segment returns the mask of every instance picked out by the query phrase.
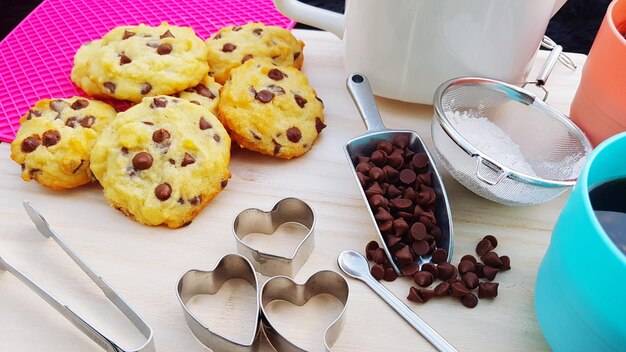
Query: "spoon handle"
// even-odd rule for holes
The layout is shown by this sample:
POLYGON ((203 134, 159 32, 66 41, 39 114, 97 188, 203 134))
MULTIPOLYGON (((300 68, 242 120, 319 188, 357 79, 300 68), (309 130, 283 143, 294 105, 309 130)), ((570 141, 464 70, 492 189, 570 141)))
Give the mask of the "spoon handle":
POLYGON ((394 295, 384 286, 367 274, 366 276, 359 277, 364 282, 374 291, 390 306, 399 314, 417 331, 433 345, 438 351, 447 352, 456 352, 457 350, 453 346, 417 315, 394 295))

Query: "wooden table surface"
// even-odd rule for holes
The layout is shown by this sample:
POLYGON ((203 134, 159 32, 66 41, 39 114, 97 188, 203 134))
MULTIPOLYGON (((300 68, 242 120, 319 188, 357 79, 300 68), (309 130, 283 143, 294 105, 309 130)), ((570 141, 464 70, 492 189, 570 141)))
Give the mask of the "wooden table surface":
MULTIPOLYGON (((32 277, 36 281, 129 348, 143 339, 54 242, 40 236, 20 204, 25 199, 33 203, 62 237, 140 313, 154 329, 157 351, 206 351, 188 330, 175 294, 175 282, 183 272, 192 268, 211 269, 223 255, 237 251, 231 230, 234 217, 243 209, 254 207, 268 210, 283 197, 298 197, 309 203, 316 211, 315 250, 294 279, 302 283, 314 272, 324 269, 338 270, 336 256, 344 249, 363 251, 366 243, 377 237, 343 151, 344 142, 366 130, 346 90, 341 41, 326 32, 295 30, 294 34, 306 42, 304 71, 325 103, 325 118, 328 125, 310 152, 301 158, 285 162, 234 147, 230 167, 233 176, 226 189, 213 200, 189 226, 175 230, 142 226, 124 217, 106 203, 99 185, 94 184, 63 192, 51 192, 34 182, 24 183, 20 177, 20 167, 9 158, 9 144, 0 144, 1 198, 0 255, 32 277)), ((407 302, 406 297, 413 280, 399 279, 385 285, 460 351, 536 351, 549 349, 537 325, 533 301, 536 272, 549 242, 551 230, 566 199, 566 194, 546 204, 530 207, 508 207, 480 198, 463 187, 441 169, 451 205, 455 233, 454 264, 463 254, 473 253, 476 243, 486 234, 495 234, 500 240, 497 252, 511 256, 512 270, 498 275, 499 295, 495 300, 481 300, 475 309, 466 309, 454 298, 433 299, 424 305, 407 302)), ((96 351, 100 349, 9 273, 0 273, 0 351, 96 351)), ((360 281, 348 279, 351 292, 342 333, 332 351, 425 351, 434 349, 398 315, 360 281)), ((213 329, 241 339, 249 334, 255 314, 248 309, 254 304, 253 288, 235 280, 230 282, 216 296, 198 297, 193 307, 213 329)), ((318 297, 302 308, 283 303, 273 304, 271 311, 281 329, 308 350, 321 350, 321 332, 341 307, 332 297, 318 297)), ((431 148, 430 127, 432 107, 376 98, 386 127, 416 130, 431 148)), ((558 64, 546 86, 551 91, 548 102, 567 114, 580 77, 580 67, 575 73, 558 64)), ((250 239, 279 252, 289 252, 294 237, 281 235, 250 239)), ((541 52, 534 68, 535 72, 548 54, 541 52)), ((581 67, 586 56, 573 54, 574 59, 581 67)), ((261 350, 272 351, 265 342, 261 350)))

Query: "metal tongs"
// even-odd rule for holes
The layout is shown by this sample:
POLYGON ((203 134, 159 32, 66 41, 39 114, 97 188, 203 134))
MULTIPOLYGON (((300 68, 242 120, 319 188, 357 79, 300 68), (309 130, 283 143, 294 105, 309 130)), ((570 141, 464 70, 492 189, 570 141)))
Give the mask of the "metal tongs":
POLYGON ((106 351, 113 352, 151 352, 155 351, 153 336, 153 330, 133 308, 100 276, 92 269, 76 254, 67 245, 52 229, 41 215, 29 202, 25 201, 23 205, 29 216, 41 234, 48 238, 53 238, 57 243, 70 257, 92 280, 102 290, 105 295, 132 323, 147 339, 139 348, 129 349, 124 349, 111 339, 100 332, 68 306, 62 303, 44 289, 35 283, 27 276, 18 269, 11 265, 0 256, 0 269, 10 272, 31 289, 87 336, 106 351))

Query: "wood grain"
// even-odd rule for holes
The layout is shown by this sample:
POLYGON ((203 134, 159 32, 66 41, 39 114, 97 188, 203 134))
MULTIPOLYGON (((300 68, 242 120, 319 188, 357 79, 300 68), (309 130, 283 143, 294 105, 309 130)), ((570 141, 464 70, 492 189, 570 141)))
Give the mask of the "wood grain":
MULTIPOLYGON (((317 218, 315 251, 294 279, 302 283, 317 270, 328 269, 337 270, 336 255, 344 249, 363 250, 366 243, 375 238, 374 230, 343 151, 345 141, 364 132, 364 126, 345 88, 341 41, 326 32, 295 30, 294 34, 306 42, 304 71, 324 102, 327 127, 309 154, 286 162, 234 147, 230 169, 233 176, 225 190, 187 227, 175 230, 142 226, 126 218, 107 204, 97 183, 61 193, 50 191, 33 182, 25 183, 19 177, 20 167, 9 158, 9 144, 0 144, 1 198, 0 255, 31 276, 34 280, 128 346, 138 343, 141 338, 89 280, 53 242, 40 236, 22 208, 22 199, 31 201, 65 240, 136 308, 155 330, 157 349, 161 351, 205 351, 188 330, 175 295, 175 282, 189 268, 211 269, 221 256, 236 250, 231 228, 232 221, 239 211, 251 207, 267 209, 283 197, 298 197, 308 202, 315 210, 317 218)), ((533 299, 536 272, 550 239, 550 233, 567 195, 540 206, 515 208, 498 205, 474 195, 441 170, 449 194, 455 230, 455 263, 462 254, 473 253, 475 244, 484 234, 493 233, 499 238, 498 252, 511 256, 513 270, 498 275, 499 295, 495 300, 481 300, 475 309, 467 309, 451 298, 433 300, 421 306, 405 300, 412 281, 401 279, 384 284, 461 351, 535 351, 548 350, 535 318, 533 299)), ((98 351, 97 347, 25 286, 7 272, 0 275, 0 351, 98 351)), ((359 282, 348 279, 351 291, 344 330, 332 351, 392 350, 397 351, 433 350, 431 346, 368 288, 359 282)), ((413 129, 432 147, 430 136, 431 107, 376 98, 387 127, 413 129)), ((312 350, 320 350, 321 344, 310 329, 329 319, 326 311, 316 316, 316 310, 330 308, 323 303, 314 309, 286 307, 275 310, 290 334, 312 350)), ((550 92, 549 103, 566 113, 580 78, 580 68, 574 73, 558 64, 547 85, 550 92)), ((233 289, 225 289, 216 309, 224 328, 233 331, 251 325, 239 321, 242 297, 248 291, 233 289)), ((581 67, 586 56, 573 54, 574 59, 581 67)), ((540 51, 535 71, 548 54, 540 51)), ((265 342, 263 351, 272 351, 265 342)))

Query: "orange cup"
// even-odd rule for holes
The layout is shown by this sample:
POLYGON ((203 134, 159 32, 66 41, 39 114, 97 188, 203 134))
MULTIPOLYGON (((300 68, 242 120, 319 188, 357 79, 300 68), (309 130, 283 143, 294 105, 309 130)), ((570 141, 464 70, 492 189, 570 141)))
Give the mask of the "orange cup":
POLYGON ((570 119, 584 131, 594 146, 614 135, 626 130, 626 40, 624 36, 626 32, 626 0, 614 0, 609 6, 583 68, 581 81, 573 100, 570 111, 570 119))

